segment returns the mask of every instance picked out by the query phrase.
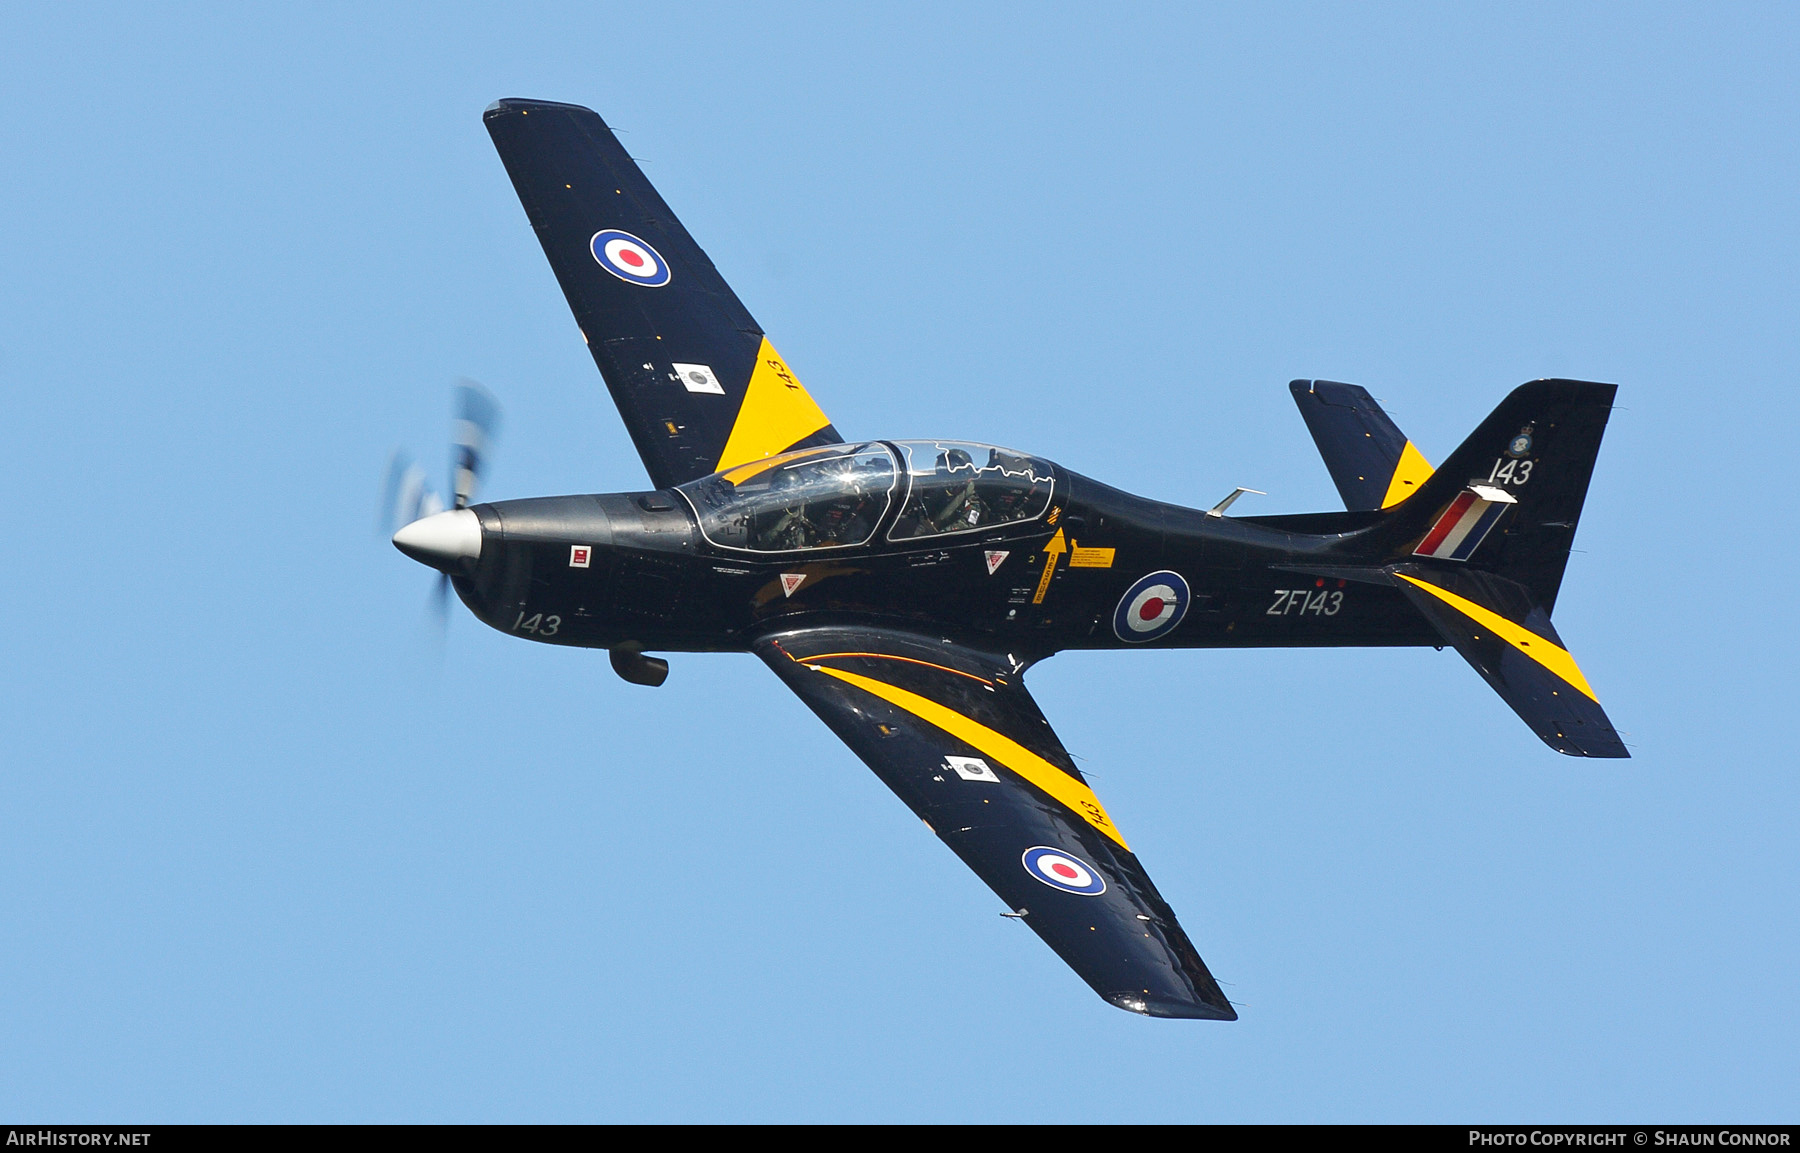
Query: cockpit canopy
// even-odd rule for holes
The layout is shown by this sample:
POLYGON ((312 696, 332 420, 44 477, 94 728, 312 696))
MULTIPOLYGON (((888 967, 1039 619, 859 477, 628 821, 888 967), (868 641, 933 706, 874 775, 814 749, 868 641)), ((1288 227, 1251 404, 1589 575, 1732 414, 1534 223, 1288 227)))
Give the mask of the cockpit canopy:
POLYGON ((716 546, 763 552, 851 546, 869 541, 890 506, 896 483, 896 466, 893 451, 881 442, 858 445, 839 445, 798 451, 756 461, 684 484, 677 488, 694 506, 703 535, 716 546))
POLYGON ((952 441, 905 441, 897 444, 908 460, 909 493, 904 508, 888 536, 891 541, 981 530, 1003 523, 1035 519, 1045 512, 1053 491, 1053 472, 1046 462, 992 446, 952 441))
POLYGON ((694 508, 703 534, 714 545, 760 553, 849 547, 869 542, 898 496, 905 503, 887 538, 897 541, 987 529, 1003 523, 1035 519, 1047 509, 1053 488, 1053 470, 1043 461, 989 446, 951 441, 910 441, 839 445, 803 450, 756 461, 677 487, 694 508), (896 447, 906 461, 904 479, 897 468, 896 447))

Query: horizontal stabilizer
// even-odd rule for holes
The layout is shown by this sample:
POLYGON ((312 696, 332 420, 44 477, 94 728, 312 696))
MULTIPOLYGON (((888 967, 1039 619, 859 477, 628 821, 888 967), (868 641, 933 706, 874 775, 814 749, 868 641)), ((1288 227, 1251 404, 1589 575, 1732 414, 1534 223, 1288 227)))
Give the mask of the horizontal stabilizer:
POLYGON ((1383 509, 1404 501, 1433 473, 1431 466, 1370 395, 1360 386, 1336 382, 1296 380, 1289 387, 1348 511, 1383 509))
POLYGON ((1411 602, 1546 744, 1565 755, 1610 758, 1630 755, 1550 620, 1521 584, 1479 570, 1449 569, 1404 563, 1390 570, 1411 602))

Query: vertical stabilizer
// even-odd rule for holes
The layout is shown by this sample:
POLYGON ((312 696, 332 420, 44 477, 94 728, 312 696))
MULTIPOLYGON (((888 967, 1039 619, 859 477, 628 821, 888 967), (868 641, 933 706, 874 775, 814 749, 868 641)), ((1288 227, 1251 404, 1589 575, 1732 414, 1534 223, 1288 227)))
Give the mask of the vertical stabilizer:
POLYGON ((1552 614, 1616 390, 1612 384, 1566 380, 1539 380, 1515 388, 1409 500, 1394 507, 1373 534, 1386 564, 1407 560, 1447 562, 1489 572, 1523 586, 1546 614, 1552 614))
POLYGON ((1289 388, 1348 510, 1359 511, 1392 507, 1412 495, 1434 471, 1428 462, 1363 387, 1338 382, 1294 380, 1289 388))

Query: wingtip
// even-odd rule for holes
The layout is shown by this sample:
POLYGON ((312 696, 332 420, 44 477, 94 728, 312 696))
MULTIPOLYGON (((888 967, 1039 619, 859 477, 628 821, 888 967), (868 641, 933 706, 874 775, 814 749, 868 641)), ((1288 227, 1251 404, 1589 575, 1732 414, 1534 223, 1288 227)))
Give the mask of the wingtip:
POLYGON ((1551 729, 1537 734, 1553 750, 1566 756, 1589 759, 1629 759, 1631 754, 1615 730, 1602 730, 1597 733, 1593 732, 1575 731, 1573 740, 1567 732, 1551 729))
POLYGON ((534 110, 560 110, 594 114, 592 109, 576 104, 525 98, 502 98, 494 101, 483 112, 484 119, 491 119, 497 116, 517 111, 529 113, 534 110))
POLYGON ((1137 990, 1105 994, 1104 999, 1117 1008, 1145 1016, 1169 1019, 1195 1019, 1232 1021, 1238 1019, 1238 1015, 1228 1002, 1177 1001, 1151 997, 1137 990))

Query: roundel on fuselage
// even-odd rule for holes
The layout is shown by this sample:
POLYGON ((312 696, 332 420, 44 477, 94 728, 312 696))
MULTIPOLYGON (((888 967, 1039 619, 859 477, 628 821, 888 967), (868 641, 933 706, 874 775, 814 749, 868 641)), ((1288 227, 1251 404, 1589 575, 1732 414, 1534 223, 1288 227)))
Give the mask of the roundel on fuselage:
POLYGON ((1121 598, 1113 615, 1113 627, 1116 637, 1128 643, 1144 643, 1166 636, 1180 624, 1191 602, 1191 594, 1188 584, 1180 574, 1165 570, 1149 574, 1135 581, 1121 598))

